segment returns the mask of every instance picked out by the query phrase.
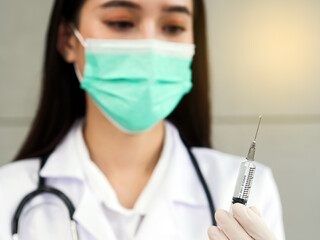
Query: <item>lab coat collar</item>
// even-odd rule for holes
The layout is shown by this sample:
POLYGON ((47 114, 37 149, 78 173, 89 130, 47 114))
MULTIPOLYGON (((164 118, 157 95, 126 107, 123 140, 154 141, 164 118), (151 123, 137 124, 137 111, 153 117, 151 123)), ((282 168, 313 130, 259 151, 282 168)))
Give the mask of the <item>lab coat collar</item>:
POLYGON ((84 192, 74 214, 74 218, 78 224, 78 228, 82 227, 83 228, 94 237, 94 239, 100 240, 105 239, 112 240, 116 240, 116 237, 111 226, 109 221, 106 216, 102 210, 101 204, 95 197, 95 196, 87 186, 85 186, 84 192))
MULTIPOLYGON (((197 175, 191 161, 186 148, 181 139, 178 131, 174 125, 167 121, 166 124, 167 134, 170 134, 169 138, 172 145, 169 156, 171 161, 167 176, 168 188, 169 189, 168 194, 173 201, 187 204, 188 205, 197 205, 202 206, 207 205, 207 200, 197 175)), ((43 177, 50 178, 71 178, 84 181, 84 175, 78 157, 80 153, 75 141, 76 130, 81 120, 78 120, 58 147, 49 157, 47 162, 39 174, 43 177)))
MULTIPOLYGON (((168 155, 170 158, 166 178, 163 185, 163 189, 159 189, 160 194, 153 204, 145 218, 136 239, 179 239, 176 235, 175 204, 181 204, 187 206, 207 206, 207 200, 204 192, 186 149, 180 138, 178 131, 171 123, 166 122, 167 133, 170 134, 171 141, 172 146, 168 155), (153 226, 156 222, 157 226, 153 226)), ((49 157, 47 162, 40 173, 41 177, 67 180, 79 180, 83 183, 85 182, 85 177, 78 159, 79 154, 76 146, 75 133, 78 122, 72 128, 58 147, 49 157)), ((82 184, 83 188, 82 194, 76 205, 75 218, 79 225, 97 239, 107 239, 116 240, 116 238, 98 200, 95 198, 87 184, 82 184)))
POLYGON ((79 160, 77 156, 79 156, 78 149, 76 145, 75 138, 76 130, 81 120, 78 120, 72 127, 71 129, 61 142, 49 157, 46 163, 43 168, 40 172, 40 176, 47 178, 60 178, 77 179, 83 181, 84 179, 84 174, 79 163, 79 160))

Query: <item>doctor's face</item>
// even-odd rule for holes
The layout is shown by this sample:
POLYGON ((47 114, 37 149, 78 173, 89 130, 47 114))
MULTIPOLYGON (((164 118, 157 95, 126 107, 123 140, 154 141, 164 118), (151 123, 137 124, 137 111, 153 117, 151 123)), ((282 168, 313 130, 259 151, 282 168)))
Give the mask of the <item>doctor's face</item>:
MULTIPOLYGON (((193 43, 193 0, 86 0, 79 13, 79 23, 78 28, 84 39, 88 38, 105 39, 157 39, 161 40, 182 43, 193 43)), ((85 61, 83 46, 72 36, 75 47, 68 52, 68 62, 76 62, 82 71, 85 61)))

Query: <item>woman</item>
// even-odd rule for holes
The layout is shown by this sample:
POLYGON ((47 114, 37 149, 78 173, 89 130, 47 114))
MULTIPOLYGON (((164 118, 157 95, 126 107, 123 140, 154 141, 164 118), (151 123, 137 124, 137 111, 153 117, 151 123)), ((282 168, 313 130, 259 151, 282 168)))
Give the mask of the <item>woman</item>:
POLYGON ((254 239, 261 240, 284 239, 279 195, 270 170, 259 164, 250 201, 258 208, 248 208, 239 204, 232 205, 233 215, 224 210, 217 210, 214 219, 209 215, 213 208, 210 203, 211 195, 216 209, 228 209, 234 189, 240 159, 210 149, 210 121, 205 31, 204 8, 202 0, 56 0, 48 32, 41 101, 34 121, 28 136, 14 163, 9 164, 0 170, 0 196, 6 196, 0 205, 0 239, 11 239, 11 222, 14 234, 17 230, 22 239, 69 239, 68 223, 60 219, 71 217, 74 221, 71 227, 83 239, 208 239, 254 239), (13 218, 22 199, 29 193, 38 187, 51 187, 66 195, 76 209, 69 216, 61 209, 66 209, 59 198, 51 194, 42 194, 29 201, 21 213, 19 221, 13 218), (201 171, 197 171, 197 164, 191 161, 194 155, 201 171), (193 147, 192 152, 188 154, 189 145, 193 147), (215 219, 220 228, 213 226, 215 219))

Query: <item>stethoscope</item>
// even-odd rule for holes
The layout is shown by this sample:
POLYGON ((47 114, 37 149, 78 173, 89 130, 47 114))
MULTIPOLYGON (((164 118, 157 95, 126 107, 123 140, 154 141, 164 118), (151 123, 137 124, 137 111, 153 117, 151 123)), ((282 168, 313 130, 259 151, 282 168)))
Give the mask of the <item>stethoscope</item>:
MULTIPOLYGON (((68 210, 70 221, 71 231, 73 240, 79 240, 76 222, 73 217, 75 211, 75 207, 71 201, 64 193, 57 189, 46 185, 45 178, 40 176, 40 172, 46 163, 48 158, 49 158, 50 154, 46 154, 40 158, 39 179, 38 188, 25 196, 20 203, 17 208, 12 221, 12 234, 13 240, 19 240, 18 230, 19 226, 19 220, 22 212, 25 206, 34 198, 41 194, 46 193, 51 194, 59 198, 65 205, 68 210)), ((184 142, 186 148, 195 170, 203 188, 205 192, 208 203, 211 216, 212 225, 217 226, 214 216, 215 212, 214 204, 209 189, 201 171, 198 163, 196 159, 189 146, 184 142)))

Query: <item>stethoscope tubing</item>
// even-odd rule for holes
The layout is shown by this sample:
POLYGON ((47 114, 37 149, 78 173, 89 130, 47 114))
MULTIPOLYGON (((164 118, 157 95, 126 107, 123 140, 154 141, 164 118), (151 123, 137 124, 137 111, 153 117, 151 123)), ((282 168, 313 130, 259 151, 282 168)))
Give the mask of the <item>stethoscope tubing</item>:
MULTIPOLYGON (((76 223, 73 217, 75 210, 75 208, 72 202, 64 193, 57 189, 45 185, 45 179, 39 175, 39 183, 38 188, 34 191, 26 195, 22 200, 18 206, 14 215, 12 222, 12 232, 13 240, 18 240, 19 238, 18 234, 19 224, 19 220, 22 212, 24 208, 32 199, 41 194, 46 193, 51 194, 59 198, 64 203, 68 210, 71 226, 73 240, 78 240, 78 235, 76 227, 76 223)), ((207 198, 212 224, 217 227, 217 224, 214 216, 215 212, 215 209, 212 197, 210 191, 196 159, 196 158, 192 152, 190 147, 183 141, 190 158, 204 191, 207 198)), ((50 154, 41 157, 41 160, 39 172, 45 164, 50 154)))
POLYGON ((205 192, 207 199, 210 211, 211 219, 213 226, 217 226, 217 225, 214 214, 215 214, 215 209, 212 197, 209 189, 202 173, 198 163, 193 153, 192 153, 190 148, 186 148, 188 152, 193 165, 197 173, 197 175, 205 192))
POLYGON ((31 200, 40 195, 44 193, 52 194, 53 195, 59 198, 65 205, 68 210, 69 216, 71 223, 74 222, 73 216, 75 211, 75 207, 71 201, 64 193, 57 189, 50 187, 43 185, 45 186, 39 186, 39 188, 32 192, 26 195, 22 200, 17 208, 12 221, 12 235, 15 236, 14 239, 18 239, 18 235, 19 221, 21 214, 24 208, 31 200))

